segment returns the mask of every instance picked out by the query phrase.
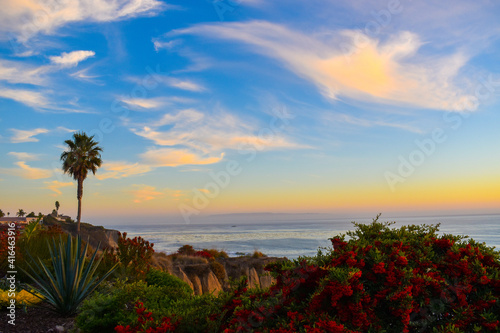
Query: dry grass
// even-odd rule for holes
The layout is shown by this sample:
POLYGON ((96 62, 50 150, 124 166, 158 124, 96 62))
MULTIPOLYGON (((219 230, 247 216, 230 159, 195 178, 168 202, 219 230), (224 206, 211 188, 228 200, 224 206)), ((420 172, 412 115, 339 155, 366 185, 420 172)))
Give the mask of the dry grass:
POLYGON ((169 271, 171 270, 173 265, 171 256, 169 256, 163 252, 155 252, 152 257, 151 262, 152 266, 155 267, 159 268, 165 271, 169 271))
POLYGON ((207 264, 208 260, 205 258, 196 256, 182 255, 173 255, 175 256, 171 256, 173 265, 192 265, 207 264))

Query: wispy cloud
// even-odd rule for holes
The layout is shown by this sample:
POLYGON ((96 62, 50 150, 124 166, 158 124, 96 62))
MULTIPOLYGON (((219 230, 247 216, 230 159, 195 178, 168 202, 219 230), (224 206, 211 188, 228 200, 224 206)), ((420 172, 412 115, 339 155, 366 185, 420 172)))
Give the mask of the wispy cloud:
POLYGON ((35 91, 23 89, 11 89, 4 87, 0 87, 0 98, 7 98, 34 108, 43 108, 49 106, 50 102, 42 93, 35 91))
POLYGON ((34 161, 39 159, 39 154, 36 154, 24 152, 9 152, 8 155, 13 156, 17 159, 21 161, 34 161))
POLYGON ((290 148, 305 148, 305 146, 292 142, 280 133, 276 133, 266 137, 258 135, 259 127, 255 124, 249 124, 235 116, 225 112, 208 115, 193 109, 186 109, 175 114, 167 113, 162 117, 141 128, 133 128, 132 130, 135 134, 153 141, 156 145, 163 146, 182 146, 192 151, 196 151, 206 154, 218 154, 228 149, 241 149, 243 146, 256 145, 262 150, 266 150, 290 148))
POLYGON ((62 194, 62 191, 61 193, 60 188, 72 186, 74 186, 74 183, 72 182, 62 182, 55 180, 53 181, 45 181, 44 184, 46 184, 46 185, 45 189, 48 189, 56 193, 52 194, 52 196, 57 196, 62 194))
POLYGON ((43 179, 52 177, 53 174, 52 171, 45 169, 32 167, 28 165, 23 161, 13 163, 19 167, 17 168, 0 168, 0 173, 7 174, 13 176, 20 177, 26 179, 43 179))
POLYGON ((125 103, 130 107, 135 110, 140 109, 155 109, 164 106, 169 103, 163 98, 124 98, 120 100, 125 103))
POLYGON ((182 78, 158 74, 154 74, 153 78, 154 82, 150 82, 143 77, 128 77, 127 79, 132 82, 136 83, 140 85, 146 86, 158 83, 164 85, 178 89, 194 92, 203 92, 207 90, 205 86, 200 83, 186 78, 182 78))
POLYGON ((90 51, 81 50, 77 51, 73 51, 68 53, 64 52, 59 56, 50 56, 49 58, 53 64, 58 65, 62 67, 73 67, 78 65, 82 61, 95 56, 95 51, 90 51))
POLYGON ((136 184, 131 187, 133 188, 127 191, 133 195, 133 202, 138 203, 140 203, 146 201, 152 200, 160 196, 164 195, 164 193, 158 191, 155 187, 147 185, 141 184, 136 184))
POLYGON ((377 119, 366 119, 352 116, 347 114, 336 113, 328 113, 322 118, 331 124, 337 124, 345 127, 345 124, 362 127, 386 127, 398 129, 415 133, 422 134, 423 132, 422 130, 414 126, 400 122, 387 120, 377 119))
POLYGON ((95 75, 89 74, 91 67, 87 67, 71 74, 71 78, 72 77, 76 79, 92 83, 100 85, 104 84, 98 80, 96 80, 100 77, 99 75, 95 75))
POLYGON ((146 173, 152 170, 152 166, 136 163, 132 164, 125 162, 119 161, 114 162, 105 162, 102 166, 103 172, 96 174, 96 178, 100 180, 110 179, 108 178, 117 179, 124 178, 132 176, 139 175, 146 173))
POLYGON ((40 134, 45 134, 51 132, 47 129, 41 128, 35 128, 37 129, 28 130, 24 130, 12 129, 10 130, 14 133, 10 140, 13 143, 34 142, 38 142, 39 140, 40 139, 34 137, 40 134))
POLYGON ((23 83, 29 84, 40 85, 44 84, 47 80, 41 75, 48 70, 47 66, 42 66, 36 67, 20 62, 16 61, 12 61, 0 59, 0 80, 2 80, 12 84, 23 83))
POLYGON ((191 91, 196 92, 202 92, 206 90, 207 89, 203 86, 195 82, 185 79, 170 78, 166 78, 166 83, 172 87, 178 88, 179 89, 191 91))
POLYGON ((276 59, 293 72, 315 84, 326 97, 333 99, 345 97, 359 100, 407 106, 446 110, 463 110, 468 106, 466 102, 471 99, 456 83, 459 72, 469 59, 460 52, 431 57, 426 57, 418 52, 423 43, 417 34, 403 31, 384 41, 373 38, 353 30, 331 31, 327 40, 311 35, 307 35, 280 25, 262 21, 253 21, 244 23, 229 23, 213 25, 200 25, 175 32, 174 34, 196 34, 211 38, 233 39, 251 45, 254 50, 276 59), (345 44, 353 47, 346 53, 345 44))
POLYGON ((156 15, 170 6, 159 0, 120 0, 116 1, 98 0, 92 1, 78 0, 56 1, 47 2, 42 0, 28 0, 24 1, 10 0, 6 0, 2 2, 2 10, 0 13, 0 30, 16 34, 19 40, 24 41, 39 33, 48 34, 53 34, 61 27, 69 23, 82 21, 89 22, 108 22, 140 16, 149 16, 156 15))

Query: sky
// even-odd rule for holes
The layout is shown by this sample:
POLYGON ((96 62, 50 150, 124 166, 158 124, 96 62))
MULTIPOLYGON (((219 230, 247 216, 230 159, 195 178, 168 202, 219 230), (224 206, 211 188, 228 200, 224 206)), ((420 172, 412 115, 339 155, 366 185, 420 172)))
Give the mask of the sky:
POLYGON ((76 183, 61 171, 60 155, 74 132, 84 131, 102 146, 103 167, 84 181, 83 220, 95 224, 118 223, 191 223, 204 217, 260 213, 345 216, 452 214, 500 214, 500 22, 500 4, 496 1, 389 1, 203 0, 164 1, 158 0, 53 0, 1 0, 0 27, 0 210, 13 216, 21 208, 28 212, 51 213, 55 200, 61 203, 60 213, 76 217, 76 183))

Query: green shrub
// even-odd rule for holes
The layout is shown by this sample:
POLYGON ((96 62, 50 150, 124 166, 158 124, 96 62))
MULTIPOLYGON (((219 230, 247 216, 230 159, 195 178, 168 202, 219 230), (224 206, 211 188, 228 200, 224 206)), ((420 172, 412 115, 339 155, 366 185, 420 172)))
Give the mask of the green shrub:
POLYGON ((181 299, 190 299, 192 291, 184 282, 174 277, 160 271, 155 270, 151 270, 148 274, 150 280, 149 284, 142 281, 131 282, 119 280, 113 285, 107 286, 100 291, 95 293, 82 303, 81 310, 76 319, 77 326, 85 332, 114 332, 114 327, 121 324, 125 325, 135 323, 137 319, 137 315, 134 309, 134 305, 137 301, 141 301, 148 310, 153 312, 157 316, 162 316, 175 312, 175 303, 181 299))
POLYGON ((224 282, 226 279, 226 272, 224 266, 220 262, 216 261, 211 261, 210 263, 210 267, 212 271, 220 282, 224 282))
POLYGON ((183 245, 183 246, 179 248, 177 252, 178 254, 187 255, 193 255, 197 252, 196 251, 191 245, 183 245))
POLYGON ((193 292, 192 291, 188 284, 183 281, 179 278, 168 273, 160 270, 154 269, 150 269, 146 275, 146 280, 147 284, 160 287, 165 287, 169 289, 178 291, 181 293, 189 294, 193 292))

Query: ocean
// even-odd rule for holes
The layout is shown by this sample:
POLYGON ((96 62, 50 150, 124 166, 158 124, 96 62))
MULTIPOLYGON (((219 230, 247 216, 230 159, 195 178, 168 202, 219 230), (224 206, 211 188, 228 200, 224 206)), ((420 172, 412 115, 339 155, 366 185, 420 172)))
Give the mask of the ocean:
MULTIPOLYGON (((350 219, 308 219, 289 221, 261 221, 253 223, 193 224, 135 225, 113 225, 112 228, 128 233, 128 237, 140 236, 149 241, 154 243, 154 250, 173 254, 180 247, 186 244, 192 245, 195 249, 212 248, 225 251, 231 256, 252 253, 256 250, 273 257, 286 257, 294 259, 300 256, 311 256, 317 253, 318 248, 330 247, 331 242, 327 239, 354 229, 350 219)), ((378 221, 396 221, 395 227, 412 224, 434 224, 441 223, 440 234, 468 235, 475 240, 500 249, 500 215, 468 215, 462 216, 412 217, 382 218, 378 221)), ((355 219, 359 223, 370 223, 373 219, 355 219)))

